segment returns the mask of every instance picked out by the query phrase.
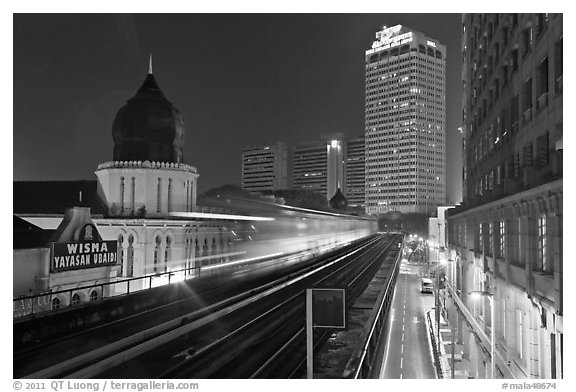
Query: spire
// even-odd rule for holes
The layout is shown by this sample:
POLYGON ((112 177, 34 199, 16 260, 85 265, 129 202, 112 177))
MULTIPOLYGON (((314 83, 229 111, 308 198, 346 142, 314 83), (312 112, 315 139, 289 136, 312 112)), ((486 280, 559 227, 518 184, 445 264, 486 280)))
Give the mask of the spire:
POLYGON ((153 74, 152 69, 152 55, 150 52, 149 57, 149 67, 148 74, 153 74))

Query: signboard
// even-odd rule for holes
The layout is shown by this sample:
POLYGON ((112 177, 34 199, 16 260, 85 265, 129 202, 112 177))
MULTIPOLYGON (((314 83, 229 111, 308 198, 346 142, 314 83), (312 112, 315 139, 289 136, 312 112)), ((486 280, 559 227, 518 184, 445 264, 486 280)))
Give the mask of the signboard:
POLYGON ((313 378, 313 328, 347 329, 346 316, 346 304, 345 289, 329 288, 315 288, 306 290, 306 325, 307 347, 307 378, 313 378))
POLYGON ((58 272, 114 265, 118 262, 117 245, 117 241, 100 241, 98 242, 55 243, 51 243, 51 272, 58 272))
POLYGON ((372 49, 366 51, 367 55, 397 46, 403 44, 407 43, 412 42, 413 38, 412 32, 408 32, 403 34, 391 37, 383 37, 379 40, 373 42, 372 49))
POLYGON ((313 289, 309 289, 311 297, 312 315, 312 323, 314 328, 347 329, 346 316, 345 289, 338 289, 328 288, 324 289, 318 288, 313 289))

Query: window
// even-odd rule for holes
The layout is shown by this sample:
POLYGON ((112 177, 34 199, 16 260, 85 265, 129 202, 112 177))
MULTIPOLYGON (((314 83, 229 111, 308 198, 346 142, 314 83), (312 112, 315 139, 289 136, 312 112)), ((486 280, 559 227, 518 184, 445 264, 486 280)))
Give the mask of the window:
POLYGON ((554 72, 555 88, 555 92, 558 93, 562 91, 562 86, 563 64, 563 39, 562 37, 555 43, 554 54, 554 72))
POLYGON ((160 213, 161 211, 161 178, 158 178, 157 181, 157 213, 160 213))
POLYGON ((551 272, 551 264, 547 256, 547 220, 546 215, 542 214, 538 219, 538 251, 537 270, 541 270, 545 272, 551 272))
POLYGON ((160 249, 161 239, 157 236, 155 240, 156 245, 154 251, 153 267, 154 273, 157 273, 158 272, 158 268, 160 253, 160 249))
POLYGON ((524 57, 529 54, 531 46, 532 40, 532 28, 531 26, 526 28, 522 31, 522 57, 524 57))
POLYGON ((119 257, 120 259, 120 273, 121 277, 123 275, 124 265, 124 250, 123 245, 124 239, 122 235, 121 234, 118 238, 119 257))
POLYGON ((168 205, 168 212, 171 212, 172 210, 172 179, 169 179, 168 186, 168 201, 167 199, 168 205))
POLYGON ((98 292, 96 290, 92 290, 90 294, 90 301, 96 301, 98 298, 98 292))
POLYGON ((172 241, 170 237, 167 237, 166 240, 166 245, 164 257, 164 272, 167 272, 168 270, 168 265, 170 260, 171 252, 171 243, 172 241))
POLYGON ((543 168, 549 165, 549 134, 547 133, 537 138, 537 164, 539 168, 543 168))
POLYGON ((135 179, 133 176, 131 179, 131 214, 134 215, 135 211, 135 179))
POLYGON ((523 150, 523 162, 524 166, 532 166, 533 162, 533 151, 532 142, 528 142, 530 143, 526 144, 523 150))
POLYGON ((538 13, 540 14, 536 14, 536 22, 535 33, 536 37, 539 37, 540 35, 546 28, 548 20, 548 14, 546 13, 538 13))
POLYGON ((518 49, 515 49, 511 51, 511 55, 512 71, 513 72, 518 70, 518 63, 519 65, 518 58, 518 49))
POLYGON ((120 186, 120 201, 121 213, 124 213, 124 208, 125 200, 124 202, 125 192, 125 181, 124 177, 121 177, 120 186))
POLYGON ((78 293, 74 293, 72 297, 71 303, 72 305, 76 305, 80 303, 80 297, 78 293))
POLYGON ((506 257, 506 230, 505 221, 500 221, 499 224, 499 240, 500 238, 499 245, 499 255, 502 259, 506 257))
POLYGON ((523 83, 522 88, 522 93, 523 91, 522 98, 523 98, 522 103, 523 101, 522 108, 523 112, 526 112, 527 110, 532 108, 532 78, 530 77, 523 83))
POLYGON ((51 305, 51 309, 54 310, 60 309, 61 305, 61 302, 59 298, 56 297, 52 299, 51 305))
POLYGON ((541 109, 547 105, 548 81, 548 59, 546 56, 541 62, 537 69, 537 81, 536 79, 537 87, 537 109, 541 109))
POLYGON ((134 276, 134 245, 133 247, 134 240, 134 236, 131 234, 128 239, 127 260, 127 271, 128 275, 126 275, 130 277, 134 276))
POLYGON ((520 96, 516 95, 511 99, 510 107, 511 123, 511 129, 513 133, 517 132, 518 130, 519 124, 518 126, 519 118, 519 97, 520 96))

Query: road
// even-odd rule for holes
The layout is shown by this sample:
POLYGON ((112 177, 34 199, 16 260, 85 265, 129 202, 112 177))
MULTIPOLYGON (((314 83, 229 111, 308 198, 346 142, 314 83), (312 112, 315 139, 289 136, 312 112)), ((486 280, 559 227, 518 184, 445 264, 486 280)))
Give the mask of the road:
POLYGON ((434 307, 434 294, 421 294, 420 289, 420 273, 426 273, 426 263, 408 262, 404 259, 401 264, 400 271, 396 285, 392 309, 389 314, 389 318, 384 332, 386 337, 386 347, 379 378, 392 379, 432 379, 436 378, 431 345, 427 330, 426 317, 426 311, 434 307))

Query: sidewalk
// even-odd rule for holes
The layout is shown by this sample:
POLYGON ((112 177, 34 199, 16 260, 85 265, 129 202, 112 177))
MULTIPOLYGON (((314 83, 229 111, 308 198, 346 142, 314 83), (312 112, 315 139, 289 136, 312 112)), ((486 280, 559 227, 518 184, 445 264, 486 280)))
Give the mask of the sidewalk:
MULTIPOLYGON (((432 343, 434 346, 439 348, 438 355, 435 355, 435 360, 440 369, 438 377, 448 379, 452 378, 452 341, 450 324, 442 311, 440 315, 440 339, 437 343, 438 333, 436 322, 436 309, 433 308, 428 311, 430 317, 426 322, 431 324, 430 327, 433 332, 432 337, 432 343)), ((468 379, 468 372, 462 369, 463 367, 461 350, 457 350, 459 346, 455 345, 454 360, 454 379, 468 379)))

